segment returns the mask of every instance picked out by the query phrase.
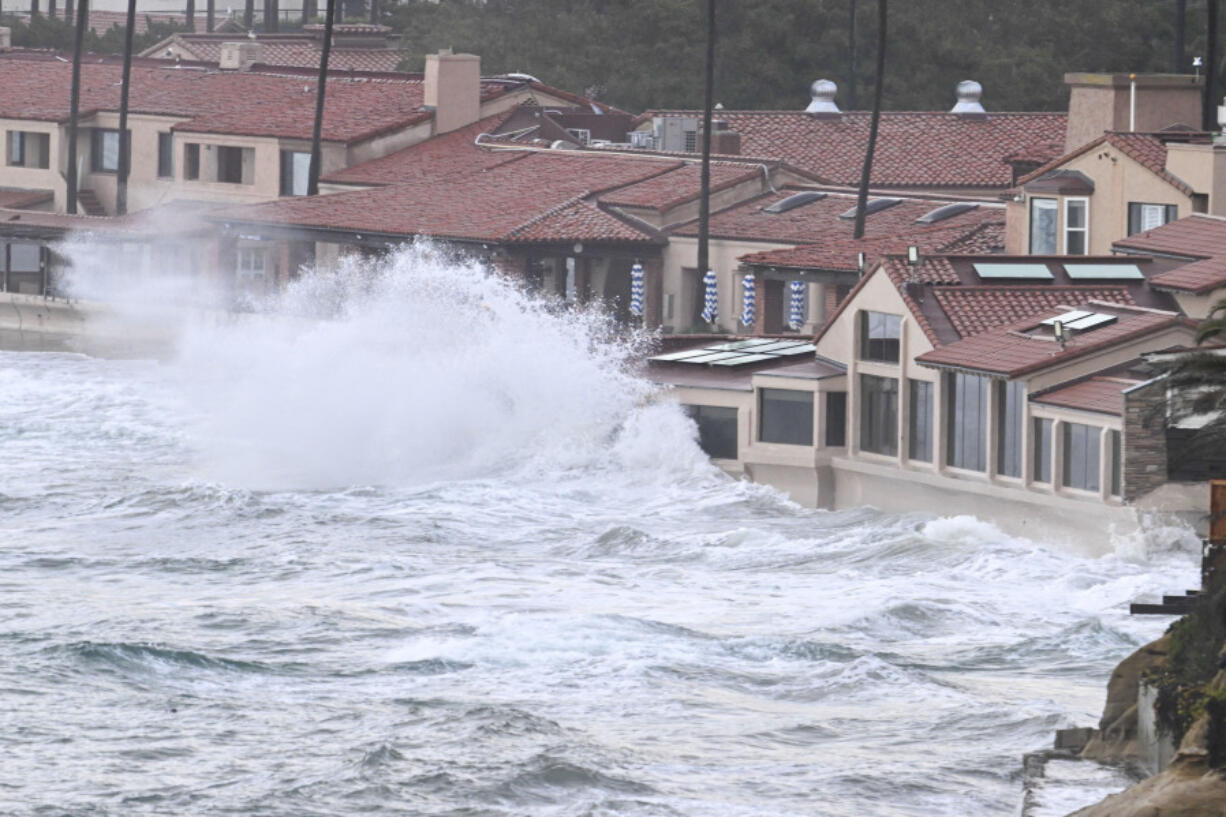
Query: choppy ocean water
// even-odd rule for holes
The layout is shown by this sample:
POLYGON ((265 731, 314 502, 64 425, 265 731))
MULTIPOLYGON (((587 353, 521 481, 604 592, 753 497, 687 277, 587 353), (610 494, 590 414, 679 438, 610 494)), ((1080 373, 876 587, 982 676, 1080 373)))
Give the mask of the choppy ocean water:
MULTIPOLYGON (((1128 601, 1192 585, 1196 561, 1180 548, 1121 542, 1119 554, 1090 560, 1059 544, 1013 540, 979 519, 804 510, 767 488, 733 481, 706 464, 682 415, 617 366, 625 350, 605 339, 600 323, 559 315, 466 270, 418 256, 397 262, 416 277, 412 288, 366 283, 328 321, 249 320, 187 331, 178 354, 162 362, 0 351, 0 813, 19 815, 241 814, 246 815, 893 815, 1014 814, 1020 798, 1021 753, 1049 746, 1053 729, 1096 722, 1111 667, 1166 624, 1127 616, 1128 601)), ((295 305, 320 301, 318 285, 295 305)))

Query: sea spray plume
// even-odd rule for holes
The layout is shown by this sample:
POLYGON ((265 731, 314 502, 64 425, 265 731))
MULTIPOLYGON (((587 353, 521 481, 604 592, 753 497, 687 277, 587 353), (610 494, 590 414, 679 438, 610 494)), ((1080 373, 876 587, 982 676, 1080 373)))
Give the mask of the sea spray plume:
POLYGON ((194 435, 207 478, 258 488, 333 488, 350 485, 419 483, 447 479, 490 476, 534 464, 550 469, 583 467, 607 458, 611 438, 654 390, 627 368, 643 339, 617 335, 600 310, 560 310, 490 272, 479 261, 456 258, 427 243, 417 243, 379 260, 349 258, 335 270, 309 272, 255 313, 223 326, 198 324, 186 334, 173 371, 201 418, 194 435))

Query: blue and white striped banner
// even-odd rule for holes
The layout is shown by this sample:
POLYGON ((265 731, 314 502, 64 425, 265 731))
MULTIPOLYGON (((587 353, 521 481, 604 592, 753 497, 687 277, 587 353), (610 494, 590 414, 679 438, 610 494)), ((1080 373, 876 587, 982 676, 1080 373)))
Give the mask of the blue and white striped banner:
POLYGON ((748 273, 744 278, 742 283, 743 289, 743 308, 741 318, 741 323, 746 326, 753 326, 755 321, 756 305, 756 285, 754 273, 748 273))
POLYGON ((702 318, 709 323, 714 323, 718 316, 718 300, 717 279, 716 275, 712 270, 708 270, 705 274, 703 279, 705 288, 704 308, 701 314, 702 318))
POLYGON ((806 306, 807 284, 801 280, 792 280, 790 284, 789 324, 792 330, 798 330, 804 325, 806 317, 806 306))
POLYGON ((631 291, 629 309, 633 315, 641 317, 644 313, 644 271, 641 263, 636 261, 631 268, 631 291))

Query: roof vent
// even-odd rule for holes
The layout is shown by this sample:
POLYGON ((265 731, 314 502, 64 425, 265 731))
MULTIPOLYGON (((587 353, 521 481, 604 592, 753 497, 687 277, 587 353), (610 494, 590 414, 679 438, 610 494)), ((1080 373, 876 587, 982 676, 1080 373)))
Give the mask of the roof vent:
POLYGON ((805 191, 796 193, 762 208, 762 212, 769 214, 780 214, 812 202, 826 198, 827 193, 812 191, 805 191))
POLYGON ((835 101, 838 89, 835 82, 824 78, 816 81, 811 85, 811 101, 805 112, 812 114, 839 114, 840 110, 835 101))
POLYGON ((980 102, 983 90, 981 84, 973 80, 963 80, 956 85, 956 94, 957 102, 950 112, 955 114, 976 115, 986 115, 986 111, 980 102))
POLYGON ((223 42, 220 49, 219 68, 223 70, 230 70, 245 71, 260 60, 261 52, 261 43, 254 41, 244 42, 223 42))
MULTIPOLYGON (((901 203, 901 199, 897 198, 879 198, 868 201, 865 207, 865 213, 866 217, 880 211, 901 203)), ((838 218, 847 220, 856 218, 858 207, 858 204, 840 214, 838 218)))
POLYGON ((953 217, 977 208, 978 204, 966 202, 959 202, 942 206, 928 212, 916 219, 916 223, 923 224, 933 224, 953 217))

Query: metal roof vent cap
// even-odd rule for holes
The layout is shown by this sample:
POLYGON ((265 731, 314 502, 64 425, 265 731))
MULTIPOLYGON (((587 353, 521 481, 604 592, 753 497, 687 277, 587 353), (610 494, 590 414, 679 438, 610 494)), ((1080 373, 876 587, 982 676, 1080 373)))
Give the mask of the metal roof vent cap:
POLYGON ((950 112, 955 114, 986 115, 986 111, 980 101, 983 90, 982 86, 979 82, 972 80, 963 80, 956 85, 956 94, 957 102, 950 112))
POLYGON ((810 91, 812 100, 804 112, 812 114, 837 114, 841 113, 835 101, 838 88, 835 82, 823 78, 812 83, 810 91))

